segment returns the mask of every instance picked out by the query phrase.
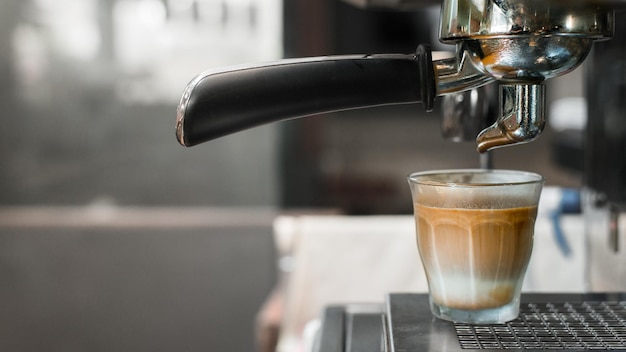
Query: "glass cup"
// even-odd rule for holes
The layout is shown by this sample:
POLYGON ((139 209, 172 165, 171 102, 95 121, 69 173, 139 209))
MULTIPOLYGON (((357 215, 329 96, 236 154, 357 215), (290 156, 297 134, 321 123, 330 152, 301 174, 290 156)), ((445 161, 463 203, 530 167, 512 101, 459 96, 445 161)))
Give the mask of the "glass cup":
POLYGON ((542 176, 529 172, 506 170, 470 170, 445 170, 414 173, 408 177, 413 200, 417 234, 417 244, 428 282, 430 306, 433 314, 441 319, 466 323, 504 323, 518 317, 521 288, 532 250, 534 227, 543 180, 542 176))

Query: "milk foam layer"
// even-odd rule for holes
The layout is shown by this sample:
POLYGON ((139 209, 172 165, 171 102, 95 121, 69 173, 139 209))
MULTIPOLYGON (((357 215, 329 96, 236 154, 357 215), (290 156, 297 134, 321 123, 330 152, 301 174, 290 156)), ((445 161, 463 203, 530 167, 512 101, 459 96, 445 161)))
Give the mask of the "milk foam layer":
POLYGON ((409 177, 414 199, 420 204, 434 207, 474 209, 495 208, 505 209, 537 205, 541 190, 542 180, 540 175, 518 171, 502 170, 444 170, 413 174, 409 177))
POLYGON ((506 304, 512 301, 520 285, 516 280, 510 281, 490 281, 458 274, 445 274, 432 278, 429 282, 431 292, 433 300, 439 304, 449 308, 474 310, 496 308, 506 304))

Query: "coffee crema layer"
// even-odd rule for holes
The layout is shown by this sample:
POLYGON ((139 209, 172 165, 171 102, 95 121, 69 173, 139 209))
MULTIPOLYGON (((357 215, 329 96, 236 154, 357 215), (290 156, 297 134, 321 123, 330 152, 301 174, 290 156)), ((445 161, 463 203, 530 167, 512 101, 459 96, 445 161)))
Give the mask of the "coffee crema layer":
POLYGON ((438 304, 449 308, 474 310, 496 308, 509 303, 521 289, 523 279, 531 255, 535 220, 537 213, 537 206, 496 209, 466 209, 430 207, 415 203, 415 211, 418 247, 428 280, 431 297, 438 304))

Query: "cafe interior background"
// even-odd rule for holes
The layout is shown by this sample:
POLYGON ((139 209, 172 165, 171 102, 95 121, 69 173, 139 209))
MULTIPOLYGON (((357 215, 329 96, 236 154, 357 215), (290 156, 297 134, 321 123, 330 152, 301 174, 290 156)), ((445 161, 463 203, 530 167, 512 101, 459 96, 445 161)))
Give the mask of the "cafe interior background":
MULTIPOLYGON (((8 351, 251 351, 258 347, 259 313, 281 280, 273 220, 284 214, 410 215, 412 207, 406 177, 410 172, 430 169, 478 167, 479 158, 473 142, 454 143, 440 137, 441 110, 426 113, 421 105, 370 108, 266 125, 187 149, 177 144, 174 133, 175 110, 185 84, 195 75, 209 68, 295 57, 363 53, 411 53, 419 43, 431 43, 436 50, 452 50, 437 41, 438 6, 404 12, 361 8, 339 0, 3 0, 0 4, 0 104, 3 113, 0 143, 0 349, 8 351)), ((561 114, 577 115, 577 110, 549 110, 551 124, 536 142, 493 152, 494 167, 529 170, 544 175, 548 186, 574 188, 581 186, 579 125, 557 125, 561 114)), ((567 107, 581 103, 583 68, 549 83, 548 99, 567 107)))

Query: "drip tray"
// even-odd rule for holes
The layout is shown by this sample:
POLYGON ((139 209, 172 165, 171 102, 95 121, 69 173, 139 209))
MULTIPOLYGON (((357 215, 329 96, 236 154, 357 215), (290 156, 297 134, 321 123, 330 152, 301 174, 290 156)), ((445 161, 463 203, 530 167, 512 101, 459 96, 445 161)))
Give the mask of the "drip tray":
POLYGON ((563 350, 626 350, 626 293, 556 294, 523 294, 519 317, 515 320, 504 324, 477 325, 453 323, 435 318, 431 313, 427 294, 393 293, 387 296, 385 310, 384 338, 387 346, 382 351, 400 352, 413 351, 467 352, 471 350, 529 350, 540 351, 563 350))
POLYGON ((577 349, 622 350, 626 349, 626 302, 622 301, 607 302, 603 301, 584 301, 578 302, 525 303, 521 307, 520 316, 515 320, 505 324, 480 325, 458 324, 453 324, 461 349, 537 349, 541 350, 564 349, 577 349))

